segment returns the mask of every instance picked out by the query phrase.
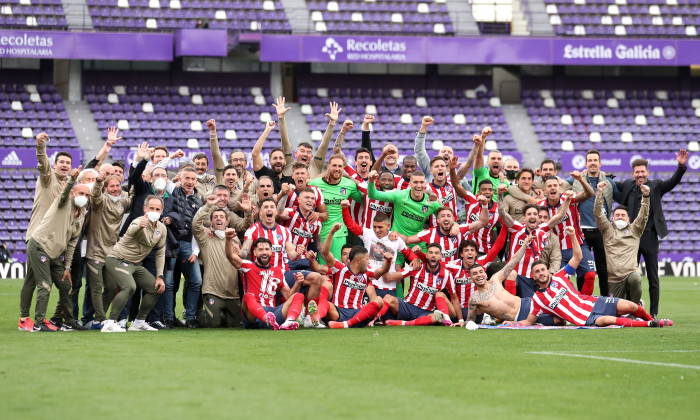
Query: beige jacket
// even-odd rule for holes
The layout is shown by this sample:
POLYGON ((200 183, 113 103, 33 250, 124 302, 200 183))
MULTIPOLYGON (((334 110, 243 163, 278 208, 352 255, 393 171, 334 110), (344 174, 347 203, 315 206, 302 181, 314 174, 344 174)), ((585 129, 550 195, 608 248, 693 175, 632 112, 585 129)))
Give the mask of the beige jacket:
MULTIPOLYGON (((334 132, 336 122, 331 120, 328 125, 321 142, 309 166, 310 180, 320 175, 323 171, 329 144, 334 132)), ((295 161, 292 151, 284 116, 279 116, 279 125, 282 147, 285 157, 287 165, 283 169, 282 175, 291 176, 292 172, 292 166, 295 161)))
POLYGON ((60 176, 52 169, 51 164, 46 153, 46 144, 41 145, 37 144, 36 149, 36 154, 38 162, 39 177, 37 181, 30 221, 26 234, 27 241, 31 238, 35 230, 43 220, 47 211, 54 201, 54 199, 60 195, 66 179, 60 176))
POLYGON ((124 214, 129 212, 132 205, 134 188, 131 189, 131 196, 123 191, 117 202, 111 200, 107 192, 103 192, 103 181, 96 180, 91 192, 90 217, 87 230, 87 244, 86 259, 95 261, 104 262, 108 253, 117 242, 120 229, 124 214))
POLYGON ((156 252, 156 269, 157 277, 164 278, 165 254, 165 250, 167 230, 164 224, 160 222, 156 222, 155 228, 149 221, 145 228, 141 228, 140 223, 146 216, 144 215, 133 220, 124 236, 117 242, 107 256, 116 258, 135 265, 140 265, 141 261, 155 248, 156 252))

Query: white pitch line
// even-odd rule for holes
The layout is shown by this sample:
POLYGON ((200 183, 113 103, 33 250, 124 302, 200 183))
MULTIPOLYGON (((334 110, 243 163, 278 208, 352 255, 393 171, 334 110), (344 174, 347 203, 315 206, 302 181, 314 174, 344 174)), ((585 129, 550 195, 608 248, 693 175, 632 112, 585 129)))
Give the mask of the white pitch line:
POLYGON ((531 354, 536 354, 560 356, 591 359, 611 361, 638 364, 680 368, 693 369, 700 370, 700 366, 690 365, 685 365, 673 363, 668 363, 644 361, 629 359, 597 356, 568 353, 548 352, 544 352, 525 352, 531 354))
MULTIPOLYGON (((689 353, 700 352, 700 349, 693 349, 691 350, 609 350, 605 351, 601 350, 593 350, 587 351, 579 350, 574 352, 566 351, 557 352, 557 354, 562 353, 576 354, 581 353, 689 353)), ((527 353, 540 354, 537 352, 529 352, 527 353)))

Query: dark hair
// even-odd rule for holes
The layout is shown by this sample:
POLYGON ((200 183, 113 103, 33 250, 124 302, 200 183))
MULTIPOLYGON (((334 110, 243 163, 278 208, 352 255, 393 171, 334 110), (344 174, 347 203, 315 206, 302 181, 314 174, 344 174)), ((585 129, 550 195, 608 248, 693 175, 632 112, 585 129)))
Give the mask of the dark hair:
POLYGON ((376 222, 389 222, 389 216, 386 214, 381 212, 377 212, 377 213, 375 216, 373 221, 376 222))
POLYGON ((442 251, 442 247, 439 243, 435 242, 427 244, 426 249, 426 250, 432 248, 437 248, 441 251, 442 251))
POLYGON ((192 157, 192 161, 194 161, 200 159, 206 159, 207 165, 209 164, 209 160, 208 156, 204 153, 197 153, 192 157))
POLYGON ((223 212, 228 220, 228 215, 226 211, 225 210, 220 208, 217 208, 213 210, 210 215, 210 221, 214 219, 213 218, 214 213, 219 212, 223 212))
POLYGON ((536 265, 540 265, 541 264, 547 266, 547 265, 544 260, 538 259, 531 263, 531 269, 535 267, 536 265))
POLYGON ((276 209, 277 205, 277 204, 275 200, 271 197, 267 197, 260 201, 259 206, 261 209, 264 204, 264 203, 268 202, 272 202, 275 206, 276 209))
POLYGON ((308 171, 308 164, 299 161, 295 161, 292 165, 292 171, 295 171, 302 168, 308 171))
POLYGON ((344 162, 342 163, 346 163, 347 161, 345 157, 342 153, 335 153, 328 159, 327 163, 329 167, 330 166, 330 162, 335 159, 340 159, 344 162))
POLYGON ((315 195, 315 194, 314 190, 308 187, 303 187, 296 190, 298 196, 301 196, 302 193, 310 193, 315 195))
POLYGON ((284 152, 282 148, 278 147, 274 147, 270 152, 269 156, 271 157, 273 153, 278 152, 282 153, 284 157, 284 152))
POLYGON ((124 163, 123 163, 120 161, 114 161, 113 163, 112 161, 112 166, 115 167, 120 167, 123 171, 124 169, 124 163))
POLYGON ((433 157, 430 161, 430 162, 429 166, 432 167, 433 163, 438 161, 439 160, 444 162, 442 163, 446 163, 444 158, 438 155, 438 156, 433 157))
POLYGON ((522 211, 523 217, 529 209, 533 208, 537 210, 539 213, 539 207, 541 207, 537 205, 532 203, 527 203, 522 209, 522 211))
POLYGON ((479 249, 477 244, 474 240, 468 239, 466 240, 462 240, 460 243, 458 250, 458 255, 462 256, 461 255, 465 248, 470 246, 477 250, 479 249))
POLYGON ((166 154, 167 157, 168 151, 166 146, 156 146, 152 149, 154 149, 154 154, 156 150, 163 150, 166 154))
POLYGON ((629 217, 629 210, 627 206, 622 205, 618 205, 614 210, 613 213, 613 215, 616 211, 621 210, 625 211, 628 215, 629 217))
POLYGON ((363 246, 361 245, 354 245, 356 246, 352 246, 349 256, 349 261, 353 261, 355 257, 359 255, 363 255, 368 253, 367 249, 363 246))
POLYGON ((587 159, 588 155, 594 154, 598 156, 600 162, 601 158, 600 152, 594 149, 591 149, 587 151, 585 156, 587 161, 587 159))
POLYGON ((477 263, 476 263, 469 267, 468 271, 470 274, 471 276, 472 271, 477 268, 481 268, 483 269, 485 268, 481 265, 477 263))
POLYGON ((223 168, 223 172, 224 174, 227 170, 232 169, 237 173, 236 170, 236 168, 231 164, 227 165, 223 168))
POLYGON ((154 195, 150 194, 152 195, 148 195, 144 201, 144 207, 148 205, 149 201, 153 200, 157 200, 160 202, 161 206, 162 209, 164 205, 164 202, 162 198, 158 196, 154 195))
POLYGON ((545 159, 541 162, 540 167, 541 170, 545 164, 551 163, 555 169, 556 171, 556 163, 551 159, 545 159))
POLYGON ((259 237, 253 242, 252 247, 254 249, 256 249, 259 244, 262 243, 268 244, 271 248, 272 246, 272 242, 268 239, 264 237, 259 237))
POLYGON ((549 215, 549 209, 545 206, 536 206, 538 211, 538 213, 542 211, 546 211, 549 215))
POLYGON ((648 171, 648 160, 641 158, 639 158, 632 161, 631 164, 632 169, 639 166, 644 166, 648 171))
POLYGON ((228 161, 231 162, 232 158, 231 160, 232 155, 236 153, 240 153, 243 154, 244 158, 245 159, 247 163, 247 157, 246 152, 241 149, 235 149, 229 154, 228 161))
POLYGON ((63 156, 68 157, 71 161, 72 164, 72 159, 73 159, 71 154, 65 151, 60 151, 56 154, 54 163, 58 162, 58 158, 63 156))
POLYGON ((451 208, 450 208, 446 206, 440 206, 435 213, 436 216, 440 213, 444 211, 448 211, 454 215, 454 213, 451 208))
POLYGON ((353 245, 346 243, 341 247, 341 255, 343 251, 344 250, 350 248, 350 249, 353 248, 353 245))
POLYGON ((220 185, 216 185, 213 189, 212 192, 215 193, 222 190, 227 192, 228 194, 229 192, 229 191, 228 187, 218 184, 220 185))
POLYGON ((410 178, 409 180, 416 176, 420 177, 424 177, 425 179, 425 174, 421 171, 417 170, 412 173, 410 178))
POLYGON ((522 168, 516 175, 516 179, 519 180, 525 172, 526 173, 530 173, 533 179, 534 179, 535 175, 534 171, 532 169, 528 168, 522 168))
POLYGON ((272 184, 273 188, 274 187, 274 183, 272 180, 272 178, 266 175, 265 175, 258 177, 258 188, 261 184, 261 180, 262 181, 266 179, 269 180, 272 184))
POLYGON ((307 142, 302 142, 298 144, 297 150, 302 147, 304 147, 313 150, 313 145, 307 142))
POLYGON ((417 164, 417 160, 415 156, 411 155, 405 155, 402 162, 405 162, 407 160, 411 161, 415 161, 417 164))
POLYGON ((160 167, 154 167, 151 171, 151 175, 157 170, 163 170, 166 174, 167 177, 168 173, 168 172, 166 168, 160 167))
POLYGON ((478 189, 480 189, 482 185, 486 184, 490 184, 493 185, 493 182, 489 179, 484 179, 480 181, 478 185, 478 189))
POLYGON ((559 179, 557 177, 553 176, 550 176, 545 179, 544 180, 544 184, 545 184, 551 180, 557 181, 558 186, 559 184, 559 179))
POLYGON ((370 157, 371 159, 372 155, 372 152, 368 149, 364 147, 361 147, 356 149, 354 157, 356 161, 358 156, 361 153, 367 153, 370 157))

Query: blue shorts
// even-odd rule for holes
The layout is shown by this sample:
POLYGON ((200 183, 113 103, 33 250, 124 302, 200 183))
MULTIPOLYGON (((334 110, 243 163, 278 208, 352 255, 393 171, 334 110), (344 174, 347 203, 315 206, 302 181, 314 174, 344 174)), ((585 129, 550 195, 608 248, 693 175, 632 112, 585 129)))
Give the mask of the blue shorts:
POLYGON ((391 290, 387 290, 379 289, 375 287, 376 294, 381 298, 382 298, 387 295, 396 297, 396 291, 395 289, 391 290))
MULTIPOLYGON (((515 320, 516 321, 522 321, 528 318, 531 308, 531 298, 521 298, 521 302, 520 309, 515 320)), ((537 318, 537 323, 547 326, 555 326, 554 319, 553 315, 547 314, 542 314, 537 318)))
POLYGON ((520 275, 517 275, 516 282, 516 296, 523 298, 530 298, 534 295, 536 288, 535 281, 531 278, 520 275))
POLYGON ((608 297, 599 297, 594 305, 590 315, 586 321, 585 326, 593 326, 598 318, 602 316, 617 316, 617 304, 620 298, 608 297))
POLYGON ((422 316, 428 315, 432 313, 432 311, 425 310, 406 302, 402 299, 398 299, 399 307, 396 319, 400 320, 409 321, 416 319, 422 316))
MULTIPOLYGON (((340 308, 336 308, 339 314, 338 322, 343 322, 348 321, 361 311, 358 309, 340 308)), ((358 328, 365 327, 371 320, 366 321, 353 326, 352 328, 358 328)))
MULTIPOLYGON (((253 322, 247 320, 245 314, 243 314, 243 327, 247 329, 261 329, 270 328, 266 323, 256 318, 253 322)), ((282 313, 283 304, 274 307, 263 306, 266 312, 270 312, 274 313, 277 323, 280 325, 286 321, 282 313)))
MULTIPOLYGON (((308 274, 312 273, 312 271, 306 270, 294 270, 290 269, 290 270, 284 272, 284 277, 285 281, 291 289, 296 282, 294 276, 295 273, 302 273, 305 279, 308 274)), ((305 295, 308 290, 308 286, 302 286, 299 288, 299 292, 305 295)), ((277 296, 279 298, 282 296, 279 290, 277 296)), ((291 263, 290 266, 291 269, 291 263)))
MULTIPOLYGON (((588 246, 581 246, 582 254, 582 258, 576 270, 577 278, 583 278, 587 272, 595 272, 595 264, 592 255, 588 246)), ((569 249, 565 250, 561 250, 562 257, 561 268, 563 268, 571 259, 573 255, 573 249, 569 249)))

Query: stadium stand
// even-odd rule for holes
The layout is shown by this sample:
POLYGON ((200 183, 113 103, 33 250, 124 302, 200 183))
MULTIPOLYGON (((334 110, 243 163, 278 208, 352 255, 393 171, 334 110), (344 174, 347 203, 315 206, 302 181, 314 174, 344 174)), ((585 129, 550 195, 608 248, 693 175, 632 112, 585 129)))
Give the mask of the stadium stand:
POLYGON ((67 29, 67 24, 61 0, 4 0, 0 2, 0 27, 17 29, 21 28, 36 29, 67 29))

